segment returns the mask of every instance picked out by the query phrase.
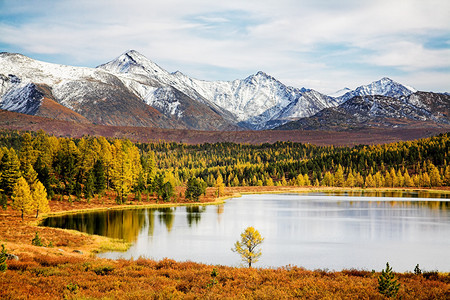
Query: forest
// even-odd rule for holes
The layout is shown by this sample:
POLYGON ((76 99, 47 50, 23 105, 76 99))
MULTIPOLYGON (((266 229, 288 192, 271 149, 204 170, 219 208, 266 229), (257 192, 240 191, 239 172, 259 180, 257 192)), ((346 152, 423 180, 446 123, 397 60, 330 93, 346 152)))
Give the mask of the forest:
POLYGON ((185 199, 197 202, 207 187, 216 187, 218 197, 225 186, 324 186, 368 188, 377 187, 429 187, 450 186, 450 167, 449 163, 450 141, 448 133, 424 139, 379 145, 360 145, 352 147, 319 146, 308 144, 285 142, 258 145, 226 143, 192 145, 160 141, 156 143, 136 143, 126 140, 87 136, 80 138, 56 137, 42 131, 36 132, 0 131, 0 204, 5 208, 9 202, 23 213, 35 211, 36 215, 47 210, 45 198, 51 199, 75 201, 85 197, 88 201, 97 195, 104 195, 105 191, 114 191, 117 204, 124 204, 131 194, 139 200, 155 195, 163 201, 175 200, 182 195, 177 195, 175 187, 183 187, 185 199))

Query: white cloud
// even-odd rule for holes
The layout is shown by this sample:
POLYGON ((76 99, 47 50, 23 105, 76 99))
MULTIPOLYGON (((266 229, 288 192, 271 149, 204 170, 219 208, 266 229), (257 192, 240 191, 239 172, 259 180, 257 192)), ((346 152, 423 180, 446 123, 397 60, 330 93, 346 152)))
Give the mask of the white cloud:
POLYGON ((393 76, 390 72, 405 74, 402 78, 417 78, 406 74, 413 72, 427 75, 425 90, 432 82, 431 77, 442 83, 440 90, 450 90, 450 83, 441 81, 443 70, 432 72, 433 68, 449 68, 449 45, 441 49, 429 49, 424 46, 423 37, 437 34, 450 36, 450 2, 446 0, 385 0, 369 1, 357 0, 335 1, 318 0, 314 1, 278 0, 241 1, 161 0, 109 1, 105 0, 83 1, 40 1, 38 5, 29 5, 33 2, 10 1, 0 4, 0 47, 4 45, 31 56, 39 54, 58 55, 59 59, 67 57, 63 63, 93 66, 114 58, 127 49, 135 49, 171 71, 178 69, 190 75, 204 79, 232 79, 239 78, 257 70, 263 70, 291 85, 311 87, 325 92, 332 92, 346 85, 352 87, 375 80, 382 76, 393 76), (217 75, 220 69, 236 70, 234 76, 228 72, 221 77, 217 75), (215 78, 208 77, 208 67, 215 78), (329 53, 318 53, 318 49, 329 53))

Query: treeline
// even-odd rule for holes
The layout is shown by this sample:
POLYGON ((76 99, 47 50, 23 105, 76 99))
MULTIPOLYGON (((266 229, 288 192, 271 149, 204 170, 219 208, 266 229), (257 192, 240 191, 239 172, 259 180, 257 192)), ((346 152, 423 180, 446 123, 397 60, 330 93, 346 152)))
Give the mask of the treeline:
POLYGON ((153 194, 166 202, 173 197, 176 185, 186 187, 185 197, 196 202, 205 191, 207 186, 215 186, 220 196, 223 186, 270 186, 274 185, 363 187, 427 187, 450 185, 450 167, 448 163, 450 140, 447 134, 419 140, 372 146, 338 147, 285 142, 257 145, 226 143, 191 145, 164 142, 154 143, 133 143, 128 140, 108 139, 101 137, 84 137, 79 139, 50 136, 42 131, 35 133, 20 133, 16 131, 2 131, 0 136, 0 199, 4 207, 9 199, 15 199, 19 179, 23 178, 32 192, 38 182, 42 184, 49 199, 67 195, 71 199, 90 199, 96 195, 103 195, 107 189, 115 191, 117 204, 124 203, 132 192, 138 200, 142 193, 153 194))
POLYGON ((288 142, 278 142, 274 144, 250 145, 223 143, 195 145, 186 145, 174 143, 136 144, 143 151, 154 151, 158 168, 172 170, 181 181, 191 176, 200 178, 213 187, 220 176, 226 186, 264 186, 277 185, 361 187, 435 187, 450 184, 450 167, 448 163, 450 140, 447 133, 439 136, 413 141, 371 146, 339 147, 327 147, 288 142))

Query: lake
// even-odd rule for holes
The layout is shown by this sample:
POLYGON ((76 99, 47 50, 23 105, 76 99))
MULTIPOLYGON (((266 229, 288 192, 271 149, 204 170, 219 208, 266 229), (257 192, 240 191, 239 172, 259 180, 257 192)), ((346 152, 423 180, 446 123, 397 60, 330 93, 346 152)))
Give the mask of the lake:
POLYGON ((448 197, 448 195, 412 192, 408 193, 326 193, 244 195, 240 198, 230 199, 223 205, 212 206, 117 210, 52 217, 45 220, 44 225, 72 229, 94 234, 123 239, 133 243, 128 251, 101 253, 100 257, 116 259, 145 257, 159 260, 166 257, 179 261, 187 260, 217 265, 239 266, 241 262, 239 256, 230 250, 248 225, 255 227, 265 239, 261 247, 263 255, 254 267, 275 267, 294 265, 310 269, 339 270, 353 268, 380 271, 388 261, 397 272, 412 271, 417 263, 422 270, 450 272, 450 199, 433 197, 448 197))

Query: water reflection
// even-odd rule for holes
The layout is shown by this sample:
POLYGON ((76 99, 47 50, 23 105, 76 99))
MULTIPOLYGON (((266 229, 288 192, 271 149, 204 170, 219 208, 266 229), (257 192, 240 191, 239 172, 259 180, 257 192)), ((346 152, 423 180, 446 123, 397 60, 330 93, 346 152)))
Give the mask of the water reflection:
POLYGON ((141 210, 109 210, 105 211, 88 213, 72 214, 68 215, 51 217, 44 220, 43 225, 53 227, 76 230, 87 233, 122 239, 129 242, 134 242, 139 232, 145 224, 145 211, 141 210))
POLYGON ((186 213, 187 220, 189 227, 191 227, 193 223, 198 224, 201 219, 201 215, 204 211, 205 213, 206 207, 204 206, 190 206, 186 207, 186 213))
POLYGON ((161 223, 165 224, 166 227, 169 232, 172 230, 173 225, 175 216, 174 215, 175 210, 176 212, 176 208, 172 208, 168 207, 166 208, 159 208, 156 210, 160 213, 158 214, 159 220, 161 225, 161 223))
POLYGON ((229 250, 245 227, 250 226, 257 228, 265 238, 260 266, 283 266, 289 264, 301 266, 311 269, 322 268, 336 269, 351 268, 382 269, 387 261, 391 262, 397 271, 411 270, 418 262, 429 269, 450 270, 450 263, 447 259, 450 245, 450 201, 435 199, 428 200, 419 193, 349 191, 343 192, 272 195, 246 195, 241 198, 230 200, 224 205, 112 211, 47 218, 45 225, 79 230, 89 233, 124 239, 134 243, 126 253, 105 253, 101 257, 114 258, 127 258, 143 256, 158 259, 168 257, 178 260, 188 260, 216 264, 234 265, 239 263, 239 258, 229 250))
POLYGON ((339 196, 362 197, 381 197, 404 198, 422 198, 429 199, 427 198, 446 199, 450 199, 450 193, 444 193, 432 192, 420 190, 404 190, 406 191, 398 190, 349 190, 345 191, 327 191, 316 193, 320 195, 339 196))

